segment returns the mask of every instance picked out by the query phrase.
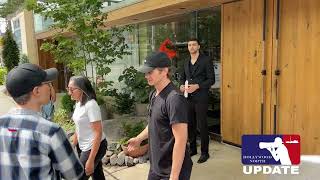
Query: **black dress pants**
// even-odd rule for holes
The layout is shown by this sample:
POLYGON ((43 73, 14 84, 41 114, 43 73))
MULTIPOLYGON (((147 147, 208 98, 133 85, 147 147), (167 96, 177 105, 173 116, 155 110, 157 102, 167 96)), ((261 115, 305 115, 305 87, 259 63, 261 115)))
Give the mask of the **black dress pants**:
POLYGON ((190 98, 189 100, 188 98, 188 115, 189 119, 188 128, 188 134, 190 145, 190 150, 194 152, 198 151, 197 150, 196 144, 197 128, 199 127, 200 132, 201 144, 201 154, 208 154, 209 138, 208 129, 207 116, 208 106, 208 102, 198 102, 190 98))

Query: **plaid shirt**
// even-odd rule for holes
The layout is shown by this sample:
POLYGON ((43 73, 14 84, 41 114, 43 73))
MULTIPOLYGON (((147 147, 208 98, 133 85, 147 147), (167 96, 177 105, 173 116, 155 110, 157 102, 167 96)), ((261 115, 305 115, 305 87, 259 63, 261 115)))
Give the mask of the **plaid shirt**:
POLYGON ((65 132, 56 124, 41 117, 40 113, 24 109, 14 109, 4 116, 0 116, 0 179, 10 180, 25 179, 62 179, 79 179, 83 173, 83 167, 80 162, 66 136, 65 132))

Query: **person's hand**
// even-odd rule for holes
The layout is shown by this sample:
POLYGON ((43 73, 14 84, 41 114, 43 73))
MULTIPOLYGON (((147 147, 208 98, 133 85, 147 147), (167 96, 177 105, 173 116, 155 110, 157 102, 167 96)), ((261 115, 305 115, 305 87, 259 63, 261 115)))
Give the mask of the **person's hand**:
POLYGON ((141 142, 141 140, 139 138, 135 137, 133 138, 132 138, 128 140, 128 150, 129 152, 135 150, 136 148, 140 146, 141 142))
POLYGON ((192 93, 198 89, 199 89, 199 85, 197 84, 193 84, 189 85, 187 89, 186 89, 188 93, 192 93))
POLYGON ((94 160, 92 160, 88 159, 85 165, 85 172, 87 176, 91 175, 94 171, 94 160))
POLYGON ((185 86, 183 85, 180 86, 180 90, 183 94, 185 90, 185 86))

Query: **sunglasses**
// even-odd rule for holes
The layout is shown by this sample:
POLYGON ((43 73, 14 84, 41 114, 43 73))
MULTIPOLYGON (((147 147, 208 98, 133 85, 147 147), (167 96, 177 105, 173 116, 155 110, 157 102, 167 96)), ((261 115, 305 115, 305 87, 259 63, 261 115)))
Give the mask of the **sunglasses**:
POLYGON ((72 93, 76 90, 80 88, 76 88, 68 87, 66 89, 67 92, 71 92, 72 93))

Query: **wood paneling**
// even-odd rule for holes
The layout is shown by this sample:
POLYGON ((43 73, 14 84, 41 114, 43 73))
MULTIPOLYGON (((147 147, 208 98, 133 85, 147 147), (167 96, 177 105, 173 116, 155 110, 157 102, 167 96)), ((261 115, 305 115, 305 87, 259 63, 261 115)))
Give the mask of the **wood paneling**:
POLYGON ((280 0, 280 24, 278 52, 278 68, 280 71, 280 75, 278 78, 278 105, 277 128, 277 132, 281 134, 300 134, 301 138, 301 148, 303 154, 320 154, 320 133, 319 129, 320 125, 319 119, 320 119, 319 107, 320 97, 320 82, 318 74, 320 67, 320 20, 320 0, 280 0))
POLYGON ((264 0, 245 0, 224 4, 222 7, 222 79, 222 140, 241 145, 241 136, 244 134, 261 134, 261 105, 263 93, 263 81, 261 73, 263 62, 264 49, 263 44, 263 20, 264 0))
MULTIPOLYGON (((39 61, 39 65, 44 69, 52 68, 53 67, 57 68, 58 72, 59 72, 57 80, 53 81, 53 85, 55 89, 56 92, 60 92, 65 90, 65 83, 64 68, 62 64, 58 64, 54 62, 53 55, 48 52, 38 49, 39 61)), ((43 44, 44 40, 37 40, 38 46, 39 48, 43 44)))
POLYGON ((222 3, 233 1, 231 0, 172 0, 168 1, 158 0, 146 0, 135 4, 122 8, 112 11, 108 13, 108 20, 106 24, 107 26, 120 25, 129 24, 152 20, 164 17, 169 16, 186 13, 197 10, 205 8, 213 7, 219 5, 222 3))
MULTIPOLYGON (((153 21, 162 18, 187 13, 201 9, 208 8, 220 5, 223 3, 233 1, 231 0, 172 0, 168 1, 160 0, 146 0, 124 7, 108 12, 108 18, 105 24, 107 28, 113 26, 117 26, 131 24, 139 23, 149 21, 153 21)), ((36 34, 36 39, 43 39, 52 37, 57 30, 47 30, 49 31, 41 32, 36 34)), ((73 35, 72 33, 63 32, 67 36, 73 35)))

